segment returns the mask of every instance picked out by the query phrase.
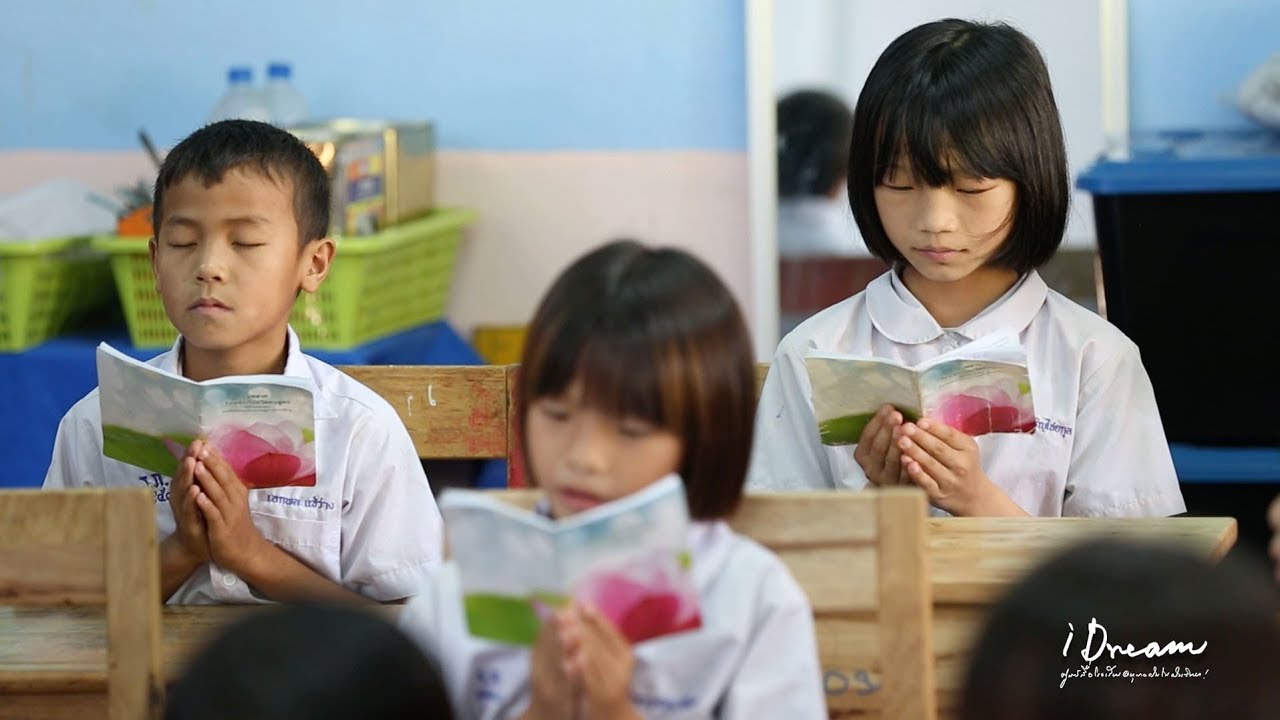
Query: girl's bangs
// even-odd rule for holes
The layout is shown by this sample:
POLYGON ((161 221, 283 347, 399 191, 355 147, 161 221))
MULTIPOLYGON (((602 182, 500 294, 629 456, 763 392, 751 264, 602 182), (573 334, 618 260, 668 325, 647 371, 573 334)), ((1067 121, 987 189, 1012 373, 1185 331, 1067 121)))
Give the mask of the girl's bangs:
POLYGON ((980 178, 1011 178, 1014 164, 1009 160, 1016 155, 1002 146, 1001 138, 1013 138, 1011 134, 999 132, 989 116, 983 117, 982 112, 971 99, 939 97, 940 93, 907 91, 896 102, 885 105, 898 108, 896 112, 886 113, 877 131, 874 166, 877 183, 883 183, 903 161, 913 177, 932 187, 939 187, 953 182, 957 176, 980 178))
POLYGON ((678 393, 664 393, 662 388, 673 389, 671 381, 679 377, 674 371, 676 361, 671 351, 655 351, 654 339, 641 329, 642 322, 626 327, 597 327, 577 337, 569 337, 569 332, 560 332, 547 343, 542 358, 535 358, 528 370, 537 374, 533 381, 532 398, 562 395, 575 380, 582 380, 582 404, 610 416, 642 419, 662 428, 679 431, 681 411, 678 393))

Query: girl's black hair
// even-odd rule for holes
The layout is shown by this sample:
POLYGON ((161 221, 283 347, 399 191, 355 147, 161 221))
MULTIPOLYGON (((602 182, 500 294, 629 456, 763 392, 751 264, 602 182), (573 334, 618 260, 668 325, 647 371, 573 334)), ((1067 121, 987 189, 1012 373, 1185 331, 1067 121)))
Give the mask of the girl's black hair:
POLYGON ((947 19, 918 26, 895 39, 877 60, 856 103, 850 149, 848 188, 852 211, 869 249, 884 261, 897 266, 905 260, 888 239, 876 208, 874 191, 902 161, 915 181, 939 188, 958 176, 1010 179, 1016 186, 1016 200, 1008 238, 989 263, 1024 273, 1045 264, 1062 241, 1069 207, 1069 178, 1062 130, 1046 64, 1033 42, 1012 26, 947 19))

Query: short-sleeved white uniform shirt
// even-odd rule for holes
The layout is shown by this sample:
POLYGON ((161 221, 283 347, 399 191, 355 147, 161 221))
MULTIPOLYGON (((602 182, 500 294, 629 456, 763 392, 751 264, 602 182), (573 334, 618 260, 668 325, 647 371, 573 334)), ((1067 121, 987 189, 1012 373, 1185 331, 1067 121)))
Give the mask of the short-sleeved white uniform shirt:
MULTIPOLYGON (((382 602, 422 593, 430 570, 441 561, 441 517, 412 441, 394 409, 376 393, 335 368, 301 352, 296 334, 289 328, 285 375, 308 381, 315 391, 316 485, 312 487, 259 488, 248 491, 253 522, 263 536, 326 577, 355 592, 382 602)), ((44 488, 108 487, 150 487, 154 493, 158 538, 168 537, 177 527, 167 498, 171 479, 103 456, 99 396, 96 388, 72 407, 60 423, 44 488)), ((212 563, 198 569, 168 601, 172 604, 248 603, 267 601, 234 574, 212 563)), ((170 372, 178 372, 180 337, 172 349, 148 362, 170 372)))
POLYGON ((758 405, 753 454, 748 483, 752 489, 861 488, 868 482, 850 447, 828 447, 819 441, 805 357, 817 351, 881 357, 913 366, 1002 328, 1017 332, 1027 352, 1038 429, 1032 434, 991 434, 977 437, 983 471, 1024 510, 1033 516, 1166 516, 1186 511, 1151 385, 1135 344, 1105 320, 1054 291, 1033 270, 983 312, 956 329, 942 328, 892 271, 880 276, 863 291, 811 317, 786 336, 779 345, 758 405))
MULTIPOLYGON (((811 605, 780 559, 761 546, 733 532, 724 522, 694 522, 689 531, 695 585, 699 595, 702 628, 641 642, 632 648, 635 662, 630 690, 632 703, 645 718, 747 720, 762 718, 816 720, 827 717, 822 672, 819 665, 811 605)), ((467 632, 456 566, 446 562, 425 593, 410 601, 401 615, 401 626, 440 662, 458 717, 482 720, 518 717, 530 703, 530 649, 503 645, 471 637, 467 632)))

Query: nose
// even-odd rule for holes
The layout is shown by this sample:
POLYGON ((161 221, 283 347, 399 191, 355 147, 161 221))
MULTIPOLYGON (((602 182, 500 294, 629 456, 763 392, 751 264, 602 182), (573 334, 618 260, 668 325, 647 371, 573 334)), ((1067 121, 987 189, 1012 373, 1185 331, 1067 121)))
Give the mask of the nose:
POLYGON ((589 476, 600 475, 608 470, 611 451, 611 435, 607 421, 593 412, 588 411, 576 413, 571 423, 569 442, 566 452, 566 461, 569 468, 576 474, 589 476))
POLYGON ((201 243, 197 256, 196 279, 202 283, 218 283, 226 281, 227 269, 223 250, 215 243, 201 243))
POLYGON ((915 212, 919 230, 928 234, 934 235, 958 231, 958 226, 957 214, 955 208, 955 201, 950 190, 945 187, 936 188, 926 187, 917 193, 915 212))

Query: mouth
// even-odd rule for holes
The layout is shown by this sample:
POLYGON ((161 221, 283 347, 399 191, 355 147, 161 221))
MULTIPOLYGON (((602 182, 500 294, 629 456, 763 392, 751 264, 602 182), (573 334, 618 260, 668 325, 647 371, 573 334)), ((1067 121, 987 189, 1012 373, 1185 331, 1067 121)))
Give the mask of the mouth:
POLYGON ((966 251, 940 247, 919 247, 914 250, 919 254, 928 259, 936 261, 945 261, 959 256, 966 251))
POLYGON ((216 298, 210 297, 202 297, 194 302, 189 306, 188 310, 198 312, 212 312, 229 311, 230 307, 216 298))
POLYGON ((586 510, 604 503, 605 499, 591 493, 571 488, 561 488, 554 491, 561 505, 575 512, 586 510))

